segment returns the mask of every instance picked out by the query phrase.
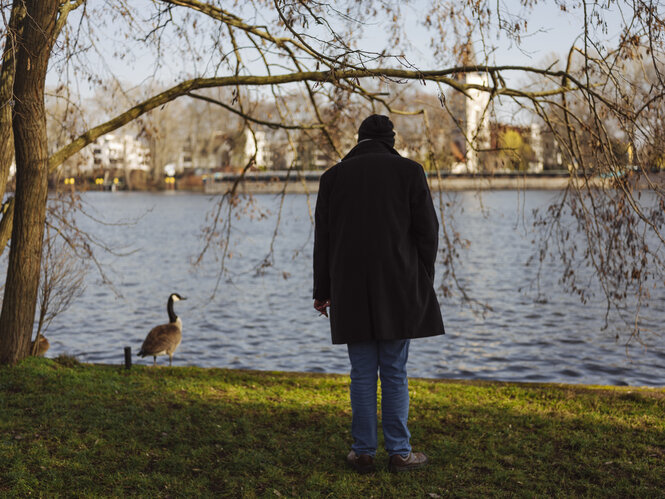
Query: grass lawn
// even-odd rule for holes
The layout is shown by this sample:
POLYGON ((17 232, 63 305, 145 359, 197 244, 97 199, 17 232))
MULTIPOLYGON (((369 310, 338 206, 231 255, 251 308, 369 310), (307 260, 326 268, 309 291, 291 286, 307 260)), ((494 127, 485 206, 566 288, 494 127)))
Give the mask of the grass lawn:
POLYGON ((379 471, 371 475, 356 475, 343 462, 351 444, 347 376, 192 368, 134 366, 129 372, 120 367, 79 364, 74 361, 29 358, 16 368, 0 367, 0 496, 116 496, 137 495, 149 497, 469 497, 507 496, 530 497, 665 497, 665 390, 564 385, 425 380, 410 379, 412 445, 428 453, 432 464, 424 470, 400 474, 388 474, 386 452, 377 453, 379 471))

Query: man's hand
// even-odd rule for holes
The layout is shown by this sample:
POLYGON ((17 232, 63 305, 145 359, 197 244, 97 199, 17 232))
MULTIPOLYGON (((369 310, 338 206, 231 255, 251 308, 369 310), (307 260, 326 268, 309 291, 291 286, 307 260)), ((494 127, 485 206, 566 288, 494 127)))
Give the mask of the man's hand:
POLYGON ((327 317, 328 317, 328 313, 327 309, 330 305, 330 300, 318 300, 314 299, 314 305, 313 305, 316 310, 327 317))

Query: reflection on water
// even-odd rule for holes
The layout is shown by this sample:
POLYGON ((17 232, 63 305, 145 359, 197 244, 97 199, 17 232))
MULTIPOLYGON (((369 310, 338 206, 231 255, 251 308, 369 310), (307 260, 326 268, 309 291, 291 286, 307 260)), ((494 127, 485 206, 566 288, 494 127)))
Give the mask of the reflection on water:
MULTIPOLYGON (((347 373, 348 360, 344 346, 331 346, 327 321, 311 308, 311 249, 313 234, 305 195, 291 195, 286 198, 280 231, 274 247, 274 264, 258 274, 256 270, 268 252, 279 201, 274 195, 254 196, 258 207, 270 215, 263 219, 244 217, 234 220, 232 255, 227 263, 232 271, 222 281, 217 297, 209 301, 219 263, 210 258, 195 268, 190 263, 202 246, 200 232, 212 203, 209 197, 191 194, 89 193, 84 198, 93 212, 111 221, 141 217, 132 226, 98 225, 83 219, 81 223, 111 245, 137 250, 129 257, 100 255, 121 297, 117 297, 94 272, 89 274, 86 292, 69 310, 54 321, 48 334, 51 345, 48 357, 69 352, 88 362, 122 363, 124 345, 137 352, 150 327, 167 321, 166 300, 171 291, 189 297, 175 306, 183 321, 183 341, 173 360, 176 365, 347 373)), ((529 229, 531 208, 545 205, 555 193, 534 191, 518 194, 513 191, 484 192, 481 204, 474 193, 457 193, 460 210, 455 222, 472 246, 463 254, 459 277, 477 299, 488 302, 494 309, 482 319, 452 299, 441 299, 447 335, 413 341, 409 366, 411 376, 609 384, 663 385, 665 349, 658 337, 652 337, 648 350, 632 345, 627 351, 621 343, 615 343, 613 330, 601 332, 604 310, 602 301, 585 305, 560 290, 556 268, 546 268, 540 283, 540 300, 534 282, 536 268, 524 266, 533 251, 529 229)), ((652 317, 662 317, 665 312, 665 291, 655 288, 649 310, 652 317)), ((651 328, 662 333, 662 326, 655 324, 651 328)), ((152 358, 136 361, 151 364, 152 358)))

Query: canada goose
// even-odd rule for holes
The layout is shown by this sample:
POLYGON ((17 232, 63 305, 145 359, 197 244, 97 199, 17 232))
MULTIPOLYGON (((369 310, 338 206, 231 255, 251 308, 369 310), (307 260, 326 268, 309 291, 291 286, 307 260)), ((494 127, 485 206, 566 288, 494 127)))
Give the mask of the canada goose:
POLYGON ((173 354, 181 342, 182 332, 182 320, 174 313, 173 306, 174 302, 187 299, 176 293, 172 293, 168 299, 167 306, 167 310, 169 318, 169 323, 154 327, 148 334, 143 343, 138 355, 142 357, 150 355, 154 356, 154 361, 153 365, 156 365, 156 357, 159 355, 169 355, 169 365, 172 365, 173 354))
POLYGON ((49 340, 45 337, 39 334, 38 344, 36 352, 34 351, 35 345, 34 339, 31 343, 31 352, 35 352, 34 355, 39 357, 44 356, 50 347, 49 340))

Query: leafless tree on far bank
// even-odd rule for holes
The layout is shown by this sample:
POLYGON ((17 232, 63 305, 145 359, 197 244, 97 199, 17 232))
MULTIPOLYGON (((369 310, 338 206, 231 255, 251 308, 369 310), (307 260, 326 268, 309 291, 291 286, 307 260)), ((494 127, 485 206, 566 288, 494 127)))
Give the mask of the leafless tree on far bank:
POLYGON ((42 268, 37 309, 36 331, 31 354, 35 355, 38 349, 40 337, 46 332, 54 318, 66 311, 75 300, 82 295, 85 289, 84 281, 87 269, 84 263, 77 258, 74 252, 60 237, 54 229, 47 226, 44 241, 44 254, 42 258, 42 268))

